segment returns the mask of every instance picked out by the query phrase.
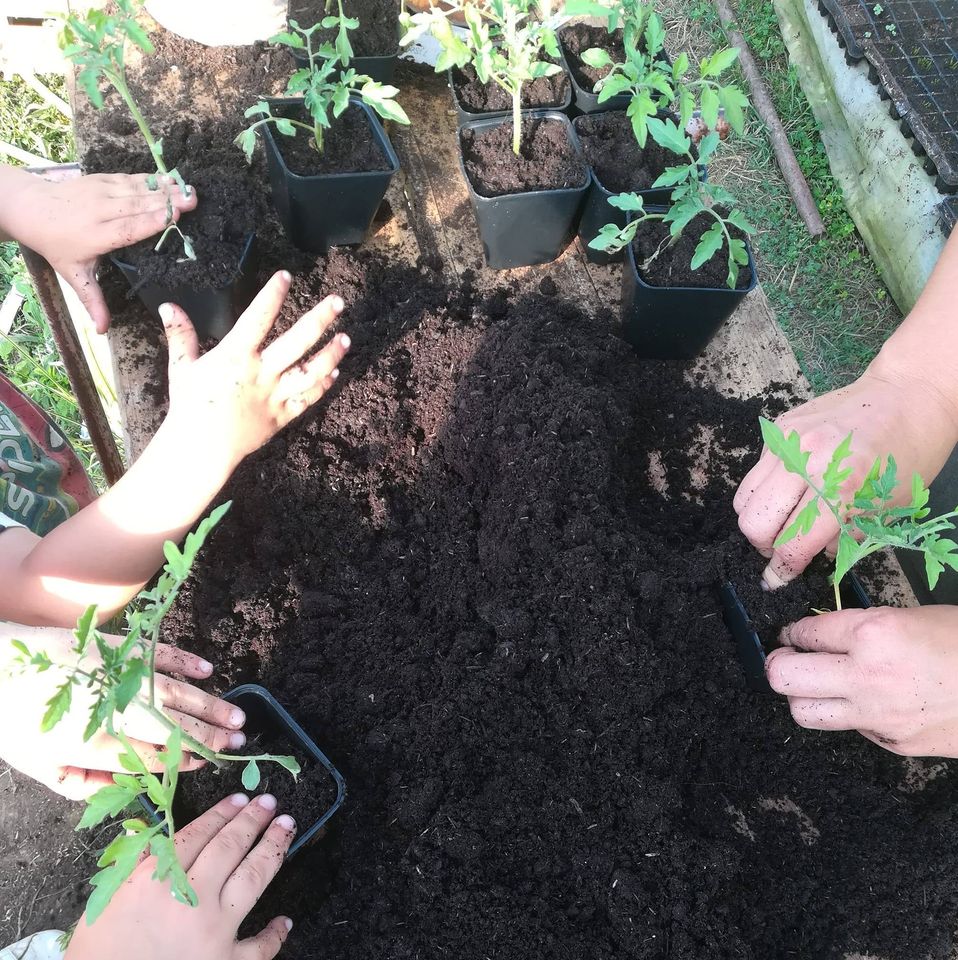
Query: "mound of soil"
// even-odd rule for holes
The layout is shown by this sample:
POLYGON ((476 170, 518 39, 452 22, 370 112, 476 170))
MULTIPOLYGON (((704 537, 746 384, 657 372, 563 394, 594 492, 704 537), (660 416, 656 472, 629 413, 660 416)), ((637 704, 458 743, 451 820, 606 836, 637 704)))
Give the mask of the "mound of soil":
POLYGON ((494 127, 474 130, 466 128, 460 131, 461 146, 466 173, 476 192, 482 196, 491 197, 536 190, 581 187, 589 174, 583 161, 573 145, 564 124, 557 120, 545 119, 527 120, 522 125, 519 157, 512 150, 513 123, 506 121, 494 127))
MULTIPOLYGON (((461 69, 453 68, 453 85, 456 97, 463 108, 473 113, 486 113, 512 110, 512 100, 508 93, 495 82, 482 83, 471 64, 461 69)), ((570 95, 570 83, 568 75, 563 71, 551 76, 539 78, 523 85, 521 95, 522 109, 535 109, 561 107, 570 95)))
POLYGON ((675 154, 659 145, 649 136, 643 149, 638 144, 629 119, 624 111, 611 111, 577 117, 573 123, 587 161, 600 185, 612 193, 648 191, 666 167, 676 165, 679 161, 675 154))
MULTIPOLYGON (((343 0, 342 7, 345 15, 359 20, 359 28, 349 31, 350 42, 357 57, 380 56, 396 54, 398 47, 400 2, 396 0, 343 0)), ((326 0, 290 0, 288 11, 289 18, 297 21, 303 29, 307 29, 320 21, 326 16, 338 12, 335 3, 331 3, 328 9, 326 0)), ((319 43, 335 40, 336 30, 319 30, 315 36, 319 43)))
POLYGON ((580 23, 565 26, 558 35, 572 76, 581 88, 589 92, 594 92, 595 85, 610 72, 611 67, 596 69, 583 62, 581 55, 586 51, 593 48, 603 49, 608 53, 613 63, 622 63, 626 60, 623 38, 623 31, 620 27, 610 34, 606 27, 580 23))
POLYGON ((296 280, 289 318, 327 292, 338 291, 348 303, 341 325, 355 338, 334 395, 242 466, 223 495, 234 503, 167 624, 168 635, 221 665, 220 685, 261 681, 289 706, 346 775, 350 796, 327 840, 295 858, 266 894, 257 920, 285 911, 297 920, 286 950, 289 957, 416 957, 689 960, 842 958, 851 953, 901 960, 950 958, 957 916, 955 776, 947 766, 924 792, 911 789, 908 764, 853 734, 825 735, 796 728, 782 699, 748 694, 714 589, 722 578, 757 579, 765 562, 743 542, 730 504, 734 485, 754 459, 760 401, 734 401, 694 385, 676 366, 638 361, 616 334, 617 323, 552 297, 514 296, 507 288, 486 300, 446 289, 428 272, 338 251, 296 280))
MULTIPOLYGON (((289 137, 273 132, 274 139, 287 166, 293 173, 302 176, 383 170, 390 168, 385 154, 375 137, 366 114, 357 106, 351 104, 339 118, 332 118, 330 128, 325 131, 323 154, 316 151, 313 139, 306 131, 298 130, 296 136, 289 137)), ((305 111, 285 108, 275 113, 302 120, 307 116, 305 111)))
MULTIPOLYGON (((647 221, 639 227, 633 244, 633 248, 641 277, 652 286, 716 288, 728 288, 728 251, 724 245, 715 255, 697 270, 691 270, 691 262, 696 248, 703 235, 715 221, 712 217, 700 214, 686 227, 678 241, 670 246, 670 226, 660 221, 647 221), (662 252, 644 269, 641 265, 661 248, 662 252)), ((735 289, 746 289, 751 281, 751 272, 747 266, 740 266, 735 289)), ((748 239, 733 226, 730 231, 735 238, 748 239)))

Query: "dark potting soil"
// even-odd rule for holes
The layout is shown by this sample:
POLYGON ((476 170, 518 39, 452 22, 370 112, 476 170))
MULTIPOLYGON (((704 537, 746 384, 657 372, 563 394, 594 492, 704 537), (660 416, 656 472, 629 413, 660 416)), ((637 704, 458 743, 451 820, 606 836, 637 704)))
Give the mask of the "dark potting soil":
MULTIPOLYGON (((471 65, 453 71, 453 85, 457 96, 463 108, 474 113, 486 113, 512 110, 512 100, 508 93, 495 82, 482 83, 471 65)), ((522 88, 521 101, 522 109, 536 109, 562 106, 569 92, 569 79, 564 71, 548 77, 542 77, 524 84, 522 88)))
POLYGON ((512 150, 513 125, 509 120, 494 127, 476 130, 461 129, 460 137, 466 173, 476 192, 489 197, 536 190, 581 187, 587 178, 587 168, 571 142, 564 124, 557 120, 545 119, 527 119, 523 122, 519 157, 512 150))
POLYGON ((599 69, 592 67, 582 61, 581 56, 587 50, 597 48, 605 50, 609 55, 614 63, 622 63, 626 60, 623 38, 623 31, 620 27, 610 34, 606 27, 580 23, 565 26, 558 35, 570 70, 579 86, 589 92, 594 92, 595 84, 610 73, 611 67, 606 67, 599 69))
MULTIPOLYGON (((783 698, 750 695, 722 619, 715 584, 762 566, 737 529, 731 494, 760 448, 757 414, 781 412, 781 396, 739 402, 695 385, 679 367, 637 360, 609 314, 590 315, 564 299, 499 291, 487 299, 447 288, 429 271, 338 250, 296 279, 283 326, 326 293, 339 292, 348 304, 341 322, 355 341, 334 392, 325 401, 242 465, 223 494, 234 502, 165 626, 169 638, 218 663, 220 688, 260 681, 289 706, 345 774, 350 794, 328 837, 288 864, 264 896, 257 919, 288 913, 295 919, 287 957, 377 958, 730 960, 840 959, 851 953, 895 960, 947 960, 958 920, 958 774, 947 762, 923 792, 913 789, 912 765, 851 733, 824 734, 795 727, 783 698)), ((809 605, 828 606, 828 590, 809 605)))
MULTIPOLYGON (((196 189, 199 201, 196 210, 182 216, 179 221, 180 229, 190 237, 197 255, 197 261, 177 262, 184 257, 182 240, 172 232, 159 253, 154 250, 158 237, 154 237, 117 252, 117 257, 138 267, 142 282, 175 287, 184 285, 200 289, 225 287, 235 278, 249 236, 256 228, 256 215, 249 198, 254 189, 251 172, 230 138, 235 136, 235 127, 225 122, 201 125, 185 120, 174 122, 162 132, 165 159, 169 168, 177 168, 188 184, 196 189)), ((143 142, 130 138, 137 145, 131 150, 128 142, 105 138, 91 144, 84 157, 84 168, 87 173, 145 173, 154 168, 149 153, 143 142)))
MULTIPOLYGON (((727 288, 728 268, 728 251, 724 245, 712 258, 696 271, 691 270, 691 263, 697 243, 715 220, 709 216, 701 214, 686 227, 678 241, 655 258, 647 268, 639 267, 639 273, 646 282, 653 286, 667 286, 713 288, 727 288)), ((637 264, 641 264, 661 247, 669 243, 670 227, 661 221, 648 221, 639 227, 633 246, 637 264)), ((746 289, 751 281, 750 269, 745 266, 739 268, 736 289, 746 289)), ((730 228, 733 236, 746 239, 736 228, 730 228)))
POLYGON ((250 738, 243 755, 273 754, 294 756, 300 763, 302 770, 296 779, 284 768, 272 762, 258 762, 262 780, 255 790, 247 790, 241 779, 245 763, 237 762, 220 768, 210 765, 182 779, 177 795, 177 823, 186 824, 227 796, 239 792, 253 796, 268 792, 276 797, 279 811, 293 815, 299 831, 304 831, 317 821, 334 803, 337 793, 335 781, 324 767, 307 757, 286 739, 278 736, 257 735, 250 738))
POLYGON ((638 145, 629 119, 624 111, 611 111, 577 117, 573 122, 587 161, 601 186, 612 193, 649 190, 667 166, 676 165, 675 155, 648 137, 644 149, 638 145))
MULTIPOLYGON (((287 166, 292 172, 301 176, 372 171, 390 169, 385 153, 376 140, 368 119, 363 110, 351 104, 341 117, 332 119, 330 128, 325 131, 323 154, 317 151, 312 137, 300 129, 295 137, 288 137, 274 132, 274 139, 287 166)), ((305 111, 287 110, 274 112, 304 120, 305 111)))
MULTIPOLYGON (((357 29, 349 31, 349 38, 355 55, 359 57, 392 55, 398 52, 400 0, 343 0, 343 10, 345 15, 359 20, 360 25, 357 29)), ((326 0, 290 0, 288 11, 289 18, 297 21, 303 29, 307 29, 320 21, 330 13, 336 13, 336 3, 327 4, 326 0)), ((335 41, 336 30, 319 30, 313 42, 335 41)))

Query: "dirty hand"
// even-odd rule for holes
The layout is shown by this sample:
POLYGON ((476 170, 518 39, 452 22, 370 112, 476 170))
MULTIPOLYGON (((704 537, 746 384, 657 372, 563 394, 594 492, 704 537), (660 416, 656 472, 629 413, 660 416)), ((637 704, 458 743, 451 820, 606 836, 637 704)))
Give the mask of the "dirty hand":
POLYGON ((767 657, 766 673, 773 690, 788 697, 792 716, 800 726, 820 730, 855 730, 882 747, 900 755, 958 757, 958 606, 928 606, 908 609, 890 608, 852 609, 808 617, 785 628, 781 637, 784 646, 767 657))
POLYGON ((18 241, 43 256, 72 287, 90 314, 98 333, 105 333, 110 323, 110 316, 101 290, 96 279, 96 264, 100 255, 135 243, 160 233, 168 223, 170 205, 175 220, 184 211, 193 209, 198 201, 194 190, 185 196, 180 187, 167 178, 159 178, 158 190, 149 190, 148 175, 92 175, 56 182, 13 168, 0 168, 0 191, 4 198, 0 211, 0 240, 5 236, 18 241))
MULTIPOLYGON (((918 373, 909 373, 880 356, 862 376, 850 386, 818 397, 784 414, 775 421, 786 434, 798 431, 804 451, 810 451, 809 473, 820 478, 838 444, 852 432, 852 456, 845 464, 854 468, 842 491, 850 499, 877 458, 892 454, 897 462, 900 481, 895 506, 910 500, 910 478, 917 471, 928 484, 938 474, 958 439, 958 409, 918 373)), ((769 561, 762 578, 773 590, 797 577, 820 551, 837 547, 838 526, 833 516, 824 509, 808 535, 800 535, 777 548, 772 545, 813 495, 802 479, 786 470, 779 460, 765 448, 756 466, 745 476, 733 500, 742 533, 769 561)))
MULTIPOLYGON (((41 673, 32 668, 21 669, 13 660, 12 640, 22 641, 32 653, 44 652, 57 664, 77 664, 72 630, 48 627, 38 628, 5 623, 0 625, 3 662, 0 666, 0 757, 16 769, 69 799, 84 799, 103 786, 112 784, 112 773, 122 771, 120 742, 102 731, 83 741, 93 697, 84 685, 74 686, 70 710, 50 732, 41 733, 41 724, 48 702, 67 676, 56 666, 41 673)), ((166 674, 178 674, 191 679, 206 679, 212 672, 211 664, 187 652, 161 644, 157 648, 156 694, 158 705, 190 735, 216 751, 241 749, 246 737, 239 731, 246 719, 241 709, 166 674)), ((127 735, 139 754, 156 770, 162 769, 155 756, 168 737, 167 727, 132 704, 119 720, 118 729, 127 735)), ((187 754, 180 769, 193 770, 203 762, 187 754)), ((88 664, 99 662, 99 657, 92 653, 83 660, 88 664)), ((108 643, 120 643, 121 637, 105 636, 108 643)))
POLYGON ((168 340, 170 409, 165 428, 172 424, 187 435, 201 438, 205 457, 231 471, 247 454, 252 453, 322 397, 336 381, 339 364, 349 348, 351 339, 343 333, 335 336, 315 355, 309 355, 343 309, 343 301, 337 296, 327 297, 267 346, 260 349, 280 313, 291 283, 291 275, 283 270, 272 277, 220 344, 201 358, 196 332, 182 308, 168 303, 159 308, 168 340))
POLYGON ((276 799, 266 794, 251 801, 240 793, 222 801, 174 835, 179 859, 199 900, 195 907, 178 903, 170 896, 167 885, 154 880, 155 858, 143 860, 92 926, 81 917, 65 955, 65 960, 127 960, 134 951, 139 960, 270 960, 277 955, 293 924, 285 917, 275 917, 257 936, 237 941, 238 929, 279 870, 295 833, 295 822, 286 814, 275 818, 276 799))

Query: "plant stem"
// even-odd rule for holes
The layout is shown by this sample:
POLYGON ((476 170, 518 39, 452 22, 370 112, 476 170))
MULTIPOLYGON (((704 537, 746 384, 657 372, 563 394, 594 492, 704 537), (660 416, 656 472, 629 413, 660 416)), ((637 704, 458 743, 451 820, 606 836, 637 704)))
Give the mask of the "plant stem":
POLYGON ((513 133, 513 140, 512 147, 515 155, 519 157, 521 144, 521 85, 513 92, 512 99, 513 133))
POLYGON ((123 73, 103 71, 126 104, 149 148, 159 174, 165 174, 169 172, 162 158, 162 153, 130 91, 123 73))

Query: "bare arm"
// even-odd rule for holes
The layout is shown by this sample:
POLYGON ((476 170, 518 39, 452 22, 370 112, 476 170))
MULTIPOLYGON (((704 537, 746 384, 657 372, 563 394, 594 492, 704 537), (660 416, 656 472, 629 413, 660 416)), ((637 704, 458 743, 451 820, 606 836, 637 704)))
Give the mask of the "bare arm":
POLYGON ((201 358, 193 326, 178 307, 163 311, 170 352, 170 413, 143 454, 114 488, 41 539, 16 528, 0 535, 0 618, 35 625, 70 625, 92 603, 100 608, 101 621, 123 607, 163 563, 163 542, 180 539, 204 512, 238 463, 320 398, 334 382, 350 339, 340 334, 310 360, 303 360, 339 315, 343 301, 330 296, 264 349, 259 347, 277 318, 291 282, 286 272, 274 276, 222 343, 201 358))

